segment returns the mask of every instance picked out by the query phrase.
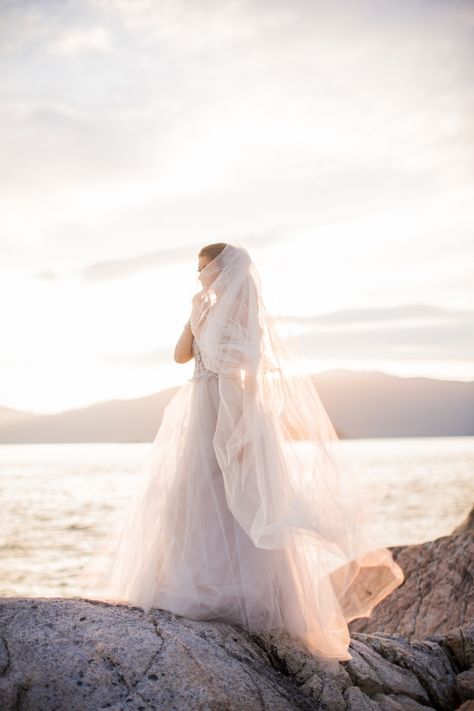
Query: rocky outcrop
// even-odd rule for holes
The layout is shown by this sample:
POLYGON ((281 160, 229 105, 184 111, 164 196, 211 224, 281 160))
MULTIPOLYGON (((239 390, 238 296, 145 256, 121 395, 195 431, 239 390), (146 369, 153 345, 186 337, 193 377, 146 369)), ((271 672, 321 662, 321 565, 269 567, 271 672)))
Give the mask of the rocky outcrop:
POLYGON ((147 615, 138 607, 74 598, 0 598, 0 710, 57 711, 180 709, 250 710, 325 709, 332 711, 463 709, 474 707, 474 621, 466 617, 472 613, 472 589, 466 582, 473 565, 473 532, 469 527, 457 533, 425 544, 396 549, 398 561, 407 563, 406 580, 383 604, 384 612, 376 610, 367 623, 379 625, 376 631, 351 631, 351 660, 341 662, 322 660, 306 653, 303 647, 288 635, 248 634, 236 626, 217 621, 200 623, 156 609, 147 615), (463 571, 456 576, 451 570, 460 565, 463 571), (419 630, 431 630, 422 639, 419 630), (459 623, 447 630, 453 618, 459 623), (393 627, 398 622, 406 634, 393 627), (447 583, 443 578, 440 566, 444 567, 447 583), (441 616, 443 593, 445 617, 441 616), (431 593, 425 584, 431 578, 431 593), (376 624, 375 612, 381 616, 376 624))
POLYGON ((473 516, 472 511, 463 523, 452 534, 422 544, 390 548, 394 558, 398 562, 405 574, 405 581, 374 609, 370 618, 360 618, 350 623, 349 627, 351 635, 355 632, 374 633, 381 630, 385 633, 402 635, 409 640, 421 640, 430 634, 442 634, 474 618, 474 537, 473 516))

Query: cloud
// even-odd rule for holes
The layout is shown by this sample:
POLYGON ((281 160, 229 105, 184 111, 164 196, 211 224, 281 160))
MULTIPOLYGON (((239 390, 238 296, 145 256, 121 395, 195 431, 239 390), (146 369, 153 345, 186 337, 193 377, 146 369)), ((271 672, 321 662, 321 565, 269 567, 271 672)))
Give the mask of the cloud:
POLYGON ((396 324, 403 323, 411 323, 415 325, 421 322, 425 323, 458 322, 467 326, 474 321, 474 310, 452 309, 433 306, 425 304, 405 304, 391 307, 345 309, 324 314, 306 317, 290 316, 285 317, 288 322, 313 326, 375 325, 380 322, 396 324))
POLYGON ((376 359, 394 361, 460 361, 474 361, 474 310, 448 309, 422 304, 409 304, 392 307, 342 310, 305 318, 286 316, 287 324, 305 328, 296 336, 304 351, 309 357, 321 359, 347 358, 351 360, 376 359))
MULTIPOLYGON (((181 263, 196 260, 199 250, 203 247, 203 243, 195 243, 187 246, 171 249, 160 249, 124 258, 108 260, 92 263, 80 271, 80 278, 85 281, 102 281, 127 277, 133 274, 150 269, 161 268, 171 264, 181 263)), ((280 225, 263 232, 252 232, 239 238, 239 243, 250 242, 253 247, 261 247, 267 245, 273 245, 279 241, 289 240, 299 226, 295 225, 280 225)), ((234 241, 222 239, 218 241, 234 241)))
POLYGON ((43 270, 38 272, 33 275, 37 278, 41 280, 50 281, 60 281, 61 278, 60 275, 53 270, 47 269, 48 270, 43 270))
POLYGON ((121 278, 142 271, 166 266, 172 264, 195 258, 200 248, 196 246, 171 249, 161 249, 127 258, 111 260, 106 260, 92 264, 81 270, 81 277, 86 281, 100 281, 121 278))
POLYGON ((138 110, 131 110, 107 112, 84 110, 59 103, 32 106, 32 104, 20 104, 6 104, 0 112, 0 123, 3 127, 4 137, 0 141, 4 158, 0 167, 0 184, 4 193, 12 195, 32 192, 41 186, 46 196, 51 189, 62 191, 65 184, 69 191, 86 186, 88 179, 98 187, 105 182, 120 184, 129 181, 131 174, 153 172, 156 180, 170 158, 170 131, 176 131, 168 127, 169 117, 163 120, 138 110), (160 155, 160 161, 150 160, 156 150, 160 155))
POLYGON ((63 32, 50 42, 49 49, 53 54, 66 55, 70 55, 92 51, 107 52, 111 51, 111 36, 108 29, 101 27, 88 27, 81 29, 76 29, 71 31, 63 32))
MULTIPOLYGON (((379 359, 381 369, 384 361, 454 361, 474 359, 474 343, 471 335, 474 331, 474 310, 448 309, 435 307, 425 304, 408 304, 391 307, 360 309, 348 309, 304 318, 285 316, 284 320, 306 357, 322 360, 346 359, 350 361, 379 359), (306 327, 302 332, 300 326, 306 327)), ((141 353, 122 353, 109 356, 110 361, 131 366, 144 365, 156 366, 170 360, 171 346, 141 353)), ((283 327, 282 332, 283 337, 289 332, 283 327)), ((281 317, 275 316, 277 322, 281 317)))
POLYGON ((276 194, 290 183, 302 182, 300 189, 349 200, 356 182, 360 189, 357 199, 369 203, 371 190, 393 201, 458 184, 473 173, 465 142, 473 142, 471 69, 473 58, 473 9, 469 2, 399 2, 389 1, 264 3, 252 2, 161 2, 126 0, 57 3, 50 2, 30 3, 4 11, 4 42, 9 49, 4 71, 11 79, 2 85, 3 103, 11 108, 0 119, 5 124, 2 162, 10 167, 0 177, 5 189, 42 185, 42 189, 60 189, 66 180, 70 185, 154 179, 158 189, 172 183, 197 193, 202 186, 237 188, 245 181, 258 185, 270 181, 276 194), (54 53, 63 53, 59 64, 54 53))

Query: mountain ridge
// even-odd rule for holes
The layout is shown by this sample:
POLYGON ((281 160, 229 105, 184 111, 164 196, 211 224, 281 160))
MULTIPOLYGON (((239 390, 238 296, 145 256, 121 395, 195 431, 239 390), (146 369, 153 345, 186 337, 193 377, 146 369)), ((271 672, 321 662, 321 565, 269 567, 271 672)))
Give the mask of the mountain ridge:
MULTIPOLYGON (((419 376, 401 377, 378 371, 353 371, 340 369, 326 371, 312 376, 322 402, 340 438, 431 436, 474 436, 474 381, 441 380, 419 376)), ((116 398, 54 413, 42 414, 0 406, 0 443, 109 442, 152 442, 160 425, 164 409, 181 385, 177 385, 139 398, 116 398)))

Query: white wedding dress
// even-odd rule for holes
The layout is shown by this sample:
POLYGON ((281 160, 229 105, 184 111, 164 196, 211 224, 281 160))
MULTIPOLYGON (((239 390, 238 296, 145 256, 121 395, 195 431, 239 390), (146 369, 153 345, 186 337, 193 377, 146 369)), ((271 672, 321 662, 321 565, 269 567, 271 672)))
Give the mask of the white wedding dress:
POLYGON ((155 590, 154 605, 194 619, 220 618, 258 629, 284 628, 279 599, 280 587, 284 581, 287 595, 291 591, 291 599, 296 600, 284 551, 257 548, 231 513, 227 504, 222 472, 217 461, 213 445, 213 437, 216 426, 219 402, 218 375, 204 366, 196 339, 193 337, 194 373, 190 380, 193 384, 187 453, 178 472, 175 497, 171 503, 169 536, 174 545, 169 551, 169 564, 160 584, 155 590), (179 507, 179 516, 175 516, 175 507, 179 507))
POLYGON ((388 549, 378 545, 369 529, 372 491, 364 488, 340 458, 337 437, 309 376, 293 380, 271 367, 283 347, 262 304, 245 249, 229 247, 219 264, 219 277, 212 283, 219 300, 212 311, 203 310, 200 296, 193 298, 195 310, 191 320, 194 373, 166 405, 160 426, 144 464, 144 486, 134 494, 124 513, 77 575, 82 596, 137 605, 145 609, 158 608, 193 619, 208 620, 219 619, 240 625, 249 631, 285 631, 303 640, 310 652, 332 659, 350 659, 348 621, 371 614, 372 609, 404 580, 404 575, 388 549), (287 418, 297 432, 312 445, 310 459, 303 460, 293 443, 287 418), (265 344, 265 359, 253 346, 265 344))
POLYGON ((216 457, 213 441, 219 407, 219 375, 205 368, 197 341, 193 337, 194 373, 167 407, 147 463, 151 476, 145 489, 132 500, 122 517, 108 533, 100 549, 94 553, 78 575, 79 584, 85 596, 141 605, 146 611, 154 607, 195 619, 220 619, 242 625, 250 630, 284 629, 288 622, 283 616, 284 594, 296 628, 304 628, 304 619, 299 619, 297 597, 285 551, 257 548, 229 510, 221 470, 216 457), (178 428, 186 433, 180 452, 166 454, 167 431, 178 428), (175 420, 185 406, 182 399, 186 400, 189 419, 175 420), (160 487, 160 477, 153 476, 154 471, 163 474, 160 487))

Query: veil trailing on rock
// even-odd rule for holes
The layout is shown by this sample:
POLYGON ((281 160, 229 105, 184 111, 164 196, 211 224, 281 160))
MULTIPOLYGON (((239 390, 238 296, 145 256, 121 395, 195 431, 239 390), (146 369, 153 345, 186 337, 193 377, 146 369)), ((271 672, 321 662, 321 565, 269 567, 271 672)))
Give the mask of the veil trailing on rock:
MULTIPOLYGON (((255 547, 282 555, 286 566, 276 577, 272 597, 259 602, 270 608, 278 603, 283 628, 304 640, 311 651, 335 659, 350 659, 348 622, 357 617, 369 616, 374 607, 404 581, 404 574, 389 550, 377 543, 372 525, 375 508, 386 488, 363 485, 342 452, 340 442, 309 372, 290 372, 302 358, 298 343, 288 327, 285 339, 280 333, 275 320, 265 309, 259 275, 246 249, 238 244, 227 244, 221 253, 201 270, 202 290, 192 298, 190 325, 205 367, 218 375, 218 413, 212 443, 222 475, 228 508, 255 547)), ((187 452, 192 383, 183 385, 167 406, 147 463, 149 474, 147 484, 129 510, 126 523, 110 537, 98 563, 94 585, 97 592, 98 569, 102 578, 103 597, 137 602, 147 611, 154 602, 153 592, 166 565, 163 551, 170 551, 165 531, 171 515, 165 503, 176 486, 171 475, 187 452), (148 576, 148 586, 143 585, 144 576, 148 576)), ((246 626, 251 632, 262 629, 250 615, 246 626)))

